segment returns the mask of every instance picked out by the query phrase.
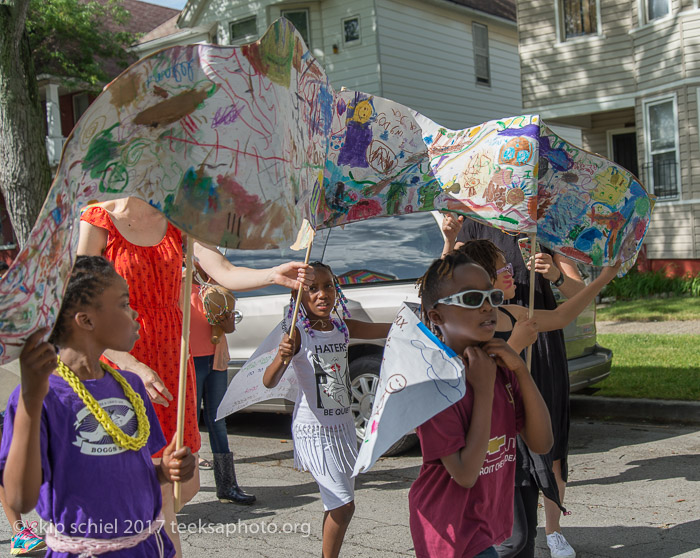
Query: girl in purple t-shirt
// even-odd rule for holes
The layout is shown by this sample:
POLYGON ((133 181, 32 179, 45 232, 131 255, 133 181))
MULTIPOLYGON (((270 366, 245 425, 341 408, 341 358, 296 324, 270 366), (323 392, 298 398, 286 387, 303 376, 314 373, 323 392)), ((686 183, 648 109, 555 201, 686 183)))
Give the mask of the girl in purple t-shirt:
POLYGON ((504 300, 502 290, 494 289, 488 274, 463 253, 452 253, 432 264, 421 280, 421 300, 424 320, 440 335, 446 344, 463 358, 468 389, 463 398, 417 428, 423 454, 423 466, 409 493, 410 525, 417 557, 462 558, 497 556, 492 546, 508 538, 512 529, 512 509, 515 463, 515 436, 519 433, 533 451, 546 454, 552 444, 552 429, 547 408, 522 359, 501 339, 493 339, 497 321, 497 308, 504 300))
POLYGON ((56 323, 48 342, 40 341, 49 328, 42 328, 29 337, 20 356, 21 384, 12 394, 8 403, 0 455, 0 472, 9 505, 18 512, 25 513, 35 507, 40 517, 49 523, 47 531, 48 557, 105 556, 112 558, 170 558, 176 554, 169 537, 160 531, 162 524, 160 484, 192 479, 196 461, 187 446, 175 452, 175 439, 164 451, 161 463, 155 467, 150 456, 161 450, 166 443, 144 386, 137 376, 128 372, 117 372, 99 360, 105 349, 129 351, 139 337, 135 311, 130 308, 128 286, 108 261, 101 257, 80 256, 76 260, 56 323))

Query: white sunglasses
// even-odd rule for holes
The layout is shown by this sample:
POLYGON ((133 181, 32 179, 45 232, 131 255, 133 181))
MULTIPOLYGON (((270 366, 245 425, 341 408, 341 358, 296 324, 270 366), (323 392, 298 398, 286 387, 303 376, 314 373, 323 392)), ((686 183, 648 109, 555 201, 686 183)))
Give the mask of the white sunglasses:
POLYGON ((448 305, 452 305, 459 306, 470 309, 476 309, 481 308, 485 300, 488 298, 489 302, 492 307, 497 307, 503 304, 504 300, 504 294, 502 290, 498 289, 492 289, 487 291, 477 290, 467 290, 438 300, 433 307, 440 303, 448 305))

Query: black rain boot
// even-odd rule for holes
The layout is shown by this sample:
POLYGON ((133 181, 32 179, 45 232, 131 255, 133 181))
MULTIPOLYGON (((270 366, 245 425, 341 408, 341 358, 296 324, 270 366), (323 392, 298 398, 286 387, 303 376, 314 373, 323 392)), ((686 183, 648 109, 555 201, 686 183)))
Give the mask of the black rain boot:
POLYGON ((234 503, 242 505, 250 505, 257 499, 254 495, 246 493, 237 485, 233 455, 230 451, 229 453, 214 453, 213 458, 214 472, 217 498, 223 503, 234 503))

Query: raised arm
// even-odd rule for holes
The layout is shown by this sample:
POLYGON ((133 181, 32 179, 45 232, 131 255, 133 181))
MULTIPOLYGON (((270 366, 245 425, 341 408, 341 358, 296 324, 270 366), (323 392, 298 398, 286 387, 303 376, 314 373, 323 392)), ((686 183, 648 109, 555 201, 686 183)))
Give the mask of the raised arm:
POLYGON ((345 322, 348 328, 348 333, 351 338, 364 339, 381 339, 387 337, 392 324, 390 323, 376 323, 350 319, 346 319, 345 322))
POLYGON ((38 500, 43 476, 42 472, 41 445, 41 428, 43 401, 49 391, 49 377, 56 367, 56 353, 52 344, 40 340, 49 329, 44 327, 30 336, 20 356, 21 388, 14 418, 12 440, 3 476, 7 504, 18 513, 27 513, 35 507, 38 500))
POLYGON ((444 239, 444 245, 441 257, 443 257, 452 251, 456 248, 456 240, 459 232, 464 221, 464 217, 455 215, 455 214, 448 212, 444 212, 441 227, 444 239))
MULTIPOLYGON (((559 254, 550 255, 546 253, 537 253, 535 256, 535 271, 542 274, 546 279, 555 284, 559 282, 557 286, 564 297, 570 298, 584 288, 585 284, 574 261, 559 254)), ((526 265, 530 270, 530 261, 526 265)))
POLYGON ((313 269, 301 262, 290 262, 269 268, 257 269, 235 266, 228 261, 215 247, 198 242, 194 242, 194 255, 202 268, 216 282, 229 290, 238 291, 250 291, 275 284, 292 289, 298 289, 301 283, 308 285, 313 281, 313 269))
MULTIPOLYGON (((563 328, 574 320, 595 298, 603 288, 607 284, 614 278, 620 268, 620 262, 612 267, 605 267, 597 278, 559 306, 554 310, 535 310, 534 315, 540 332, 551 331, 563 328)), ((527 308, 511 305, 504 307, 519 318, 527 313, 527 308)))

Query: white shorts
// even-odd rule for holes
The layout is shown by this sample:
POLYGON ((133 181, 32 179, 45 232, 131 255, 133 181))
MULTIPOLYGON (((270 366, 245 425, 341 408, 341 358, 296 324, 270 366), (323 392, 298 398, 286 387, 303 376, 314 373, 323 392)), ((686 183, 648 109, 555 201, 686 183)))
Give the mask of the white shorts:
POLYGON ((295 468, 310 471, 319 487, 325 511, 333 510, 354 500, 354 488, 355 480, 352 475, 357 453, 354 424, 350 423, 352 427, 330 428, 313 425, 295 424, 292 429, 295 452, 295 468))

